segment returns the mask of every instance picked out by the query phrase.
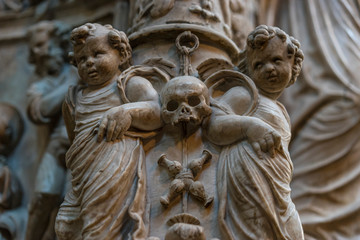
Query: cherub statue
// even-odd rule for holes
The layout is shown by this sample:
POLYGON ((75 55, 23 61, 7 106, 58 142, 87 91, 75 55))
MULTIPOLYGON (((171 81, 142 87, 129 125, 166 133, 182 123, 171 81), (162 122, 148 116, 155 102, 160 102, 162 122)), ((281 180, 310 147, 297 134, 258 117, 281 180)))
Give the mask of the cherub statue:
POLYGON ((243 60, 239 67, 240 71, 248 75, 254 82, 259 91, 258 106, 249 118, 252 124, 256 123, 260 127, 254 128, 241 124, 240 119, 244 117, 236 114, 235 105, 247 101, 246 96, 239 88, 228 94, 232 98, 222 99, 222 103, 228 106, 229 112, 221 114, 214 115, 210 122, 213 136, 217 134, 224 134, 224 126, 229 127, 230 136, 234 136, 233 141, 223 148, 219 157, 218 191, 219 195, 219 214, 220 226, 225 239, 304 239, 303 232, 299 217, 290 196, 290 184, 293 168, 288 149, 291 136, 289 117, 284 107, 277 100, 286 87, 294 83, 301 69, 303 57, 299 42, 278 28, 261 25, 248 35, 246 48, 242 54, 243 60), (267 129, 261 128, 264 124, 268 125, 267 129), (239 128, 242 134, 237 135, 239 128), (243 137, 244 132, 248 139, 243 137))
POLYGON ((166 168, 169 172, 170 176, 174 178, 170 185, 170 189, 168 193, 160 198, 160 201, 163 206, 167 207, 174 198, 179 195, 185 191, 187 191, 193 196, 204 203, 204 206, 207 207, 212 203, 214 198, 207 195, 205 191, 204 186, 200 181, 195 181, 195 178, 202 168, 204 164, 212 158, 211 152, 204 150, 202 155, 200 158, 192 160, 186 167, 183 167, 180 162, 167 159, 165 155, 163 155, 159 158, 158 163, 161 166, 166 168))
POLYGON ((133 239, 145 239, 147 233, 145 225, 146 219, 146 184, 145 155, 140 137, 129 134, 130 128, 135 131, 150 131, 161 127, 159 97, 152 85, 147 79, 137 76, 133 76, 125 82, 119 81, 121 75, 125 70, 129 70, 132 62, 132 50, 126 35, 109 25, 104 25, 88 23, 72 30, 71 39, 74 46, 73 58, 72 62, 76 66, 83 85, 70 88, 63 106, 63 113, 71 144, 66 156, 66 165, 70 170, 73 178, 70 191, 66 195, 56 218, 55 229, 59 240, 76 239, 124 239, 129 237, 133 239), (126 92, 126 99, 121 93, 126 92))

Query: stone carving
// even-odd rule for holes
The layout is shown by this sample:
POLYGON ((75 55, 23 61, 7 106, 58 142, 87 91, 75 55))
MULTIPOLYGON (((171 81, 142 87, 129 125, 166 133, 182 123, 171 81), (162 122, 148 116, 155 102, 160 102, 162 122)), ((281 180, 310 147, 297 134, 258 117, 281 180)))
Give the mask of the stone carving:
POLYGON ((35 182, 35 190, 29 208, 29 219, 26 232, 26 239, 31 240, 37 240, 43 237, 51 238, 55 237, 53 222, 63 194, 66 181, 65 154, 69 146, 69 142, 64 123, 61 114, 61 107, 69 85, 76 84, 77 80, 77 74, 73 67, 68 64, 67 54, 70 48, 69 34, 71 29, 66 25, 60 22, 42 21, 30 27, 28 31, 29 49, 29 62, 35 65, 35 78, 36 82, 31 85, 28 91, 28 115, 31 121, 36 124, 47 124, 50 128, 49 142, 41 159, 35 182))
MULTIPOLYGON (((288 35, 278 28, 260 25, 248 36, 246 48, 243 52, 243 59, 239 67, 241 71, 249 75, 253 80, 259 91, 259 102, 251 116, 263 121, 263 124, 269 124, 280 136, 274 133, 264 135, 265 131, 250 131, 249 127, 246 132, 249 138, 261 134, 259 141, 249 145, 248 141, 242 141, 242 135, 237 136, 236 141, 222 149, 219 159, 218 191, 220 200, 218 217, 225 239, 304 239, 302 228, 298 214, 290 197, 290 182, 293 168, 288 151, 288 146, 290 139, 290 129, 289 118, 285 109, 277 100, 285 88, 294 82, 300 71, 303 58, 298 41, 288 35)), ((217 126, 209 131, 216 130, 226 121, 232 121, 232 124, 240 124, 241 117, 237 118, 236 109, 228 107, 234 105, 234 101, 240 103, 246 100, 247 95, 242 94, 239 87, 236 92, 232 91, 231 98, 223 98, 218 103, 223 104, 228 111, 221 115, 214 116, 210 123, 217 126)), ((237 128, 228 125, 232 132, 237 128)), ((222 134, 218 130, 215 134, 222 134)))
POLYGON ((207 22, 208 21, 211 21, 220 22, 219 16, 215 13, 213 11, 213 4, 214 4, 213 0, 202 0, 201 3, 201 5, 195 5, 195 4, 189 7, 189 11, 193 13, 198 14, 205 18, 207 22))
MULTIPOLYGON (((179 134, 177 139, 181 141, 181 157, 176 161, 168 160, 164 152, 157 161, 157 164, 165 168, 172 178, 170 185, 170 190, 164 195, 160 199, 161 204, 166 208, 174 201, 177 196, 182 195, 181 206, 181 213, 170 217, 168 224, 170 228, 166 230, 165 239, 205 239, 205 231, 196 217, 188 213, 189 209, 189 201, 188 196, 189 194, 202 202, 205 208, 210 206, 214 199, 214 197, 207 194, 203 183, 195 179, 203 167, 204 163, 210 160, 212 155, 208 150, 204 150, 201 157, 189 161, 187 143, 191 135, 195 132, 199 131, 203 122, 211 113, 208 91, 206 85, 196 77, 190 76, 193 72, 190 57, 199 46, 199 41, 197 36, 188 31, 178 34, 175 40, 175 45, 178 51, 180 62, 180 67, 179 71, 182 76, 175 77, 165 84, 160 92, 161 106, 161 115, 165 125, 164 133, 173 136, 172 130, 179 134), (197 219, 197 225, 191 220, 197 219), (168 132, 168 126, 173 129, 168 132)), ((178 202, 175 202, 172 208, 175 208, 178 202)))
POLYGON ((258 13, 256 12, 257 2, 245 0, 230 0, 231 20, 232 39, 240 49, 244 49, 246 44, 246 40, 248 35, 255 27, 256 17, 255 17, 258 13))
MULTIPOLYGON (((211 113, 208 91, 206 86, 203 82, 196 78, 191 76, 181 76, 170 80, 164 87, 161 92, 161 102, 162 106, 161 113, 162 118, 165 124, 169 124, 179 126, 184 133, 182 138, 186 138, 186 132, 188 128, 188 124, 200 126, 205 118, 207 118, 211 113)), ((195 177, 201 170, 204 163, 211 159, 211 153, 204 149, 202 157, 193 160, 183 167, 180 162, 168 160, 164 154, 158 159, 158 164, 166 168, 174 179, 171 183, 169 193, 161 197, 160 201, 166 208, 172 200, 177 196, 184 193, 184 191, 188 192, 193 196, 203 202, 206 208, 213 202, 213 197, 209 197, 206 193, 203 184, 199 181, 194 181, 195 177)), ((176 44, 181 56, 181 67, 180 71, 187 75, 193 71, 190 62, 189 55, 198 48, 199 41, 197 37, 189 32, 184 32, 177 37, 176 44), (186 45, 192 45, 190 48, 186 45)))
POLYGON ((170 227, 165 236, 165 240, 179 240, 192 239, 205 240, 206 238, 205 233, 203 227, 200 226, 200 221, 196 218, 193 216, 189 214, 179 214, 170 219, 167 223, 170 227))
POLYGON ((0 107, 1 116, 0 117, 0 239, 14 239, 20 229, 20 227, 24 220, 24 216, 15 209, 21 205, 22 197, 22 188, 18 179, 8 164, 8 158, 17 145, 22 136, 23 130, 23 121, 21 116, 17 109, 15 109, 12 105, 1 102, 0 107))
POLYGON ((137 0, 131 2, 130 11, 131 9, 130 18, 132 21, 129 31, 131 34, 139 30, 139 29, 152 31, 151 27, 159 28, 159 30, 163 27, 167 28, 171 26, 172 30, 177 25, 187 24, 191 25, 184 28, 180 26, 184 31, 195 29, 199 26, 206 26, 210 32, 212 28, 226 36, 231 37, 231 15, 230 0, 194 0, 190 1, 168 0, 137 0))
MULTIPOLYGON (((160 46, 158 54, 171 62, 175 60, 167 57, 167 51, 171 52, 171 38, 175 42, 180 58, 179 71, 181 75, 170 80, 161 90, 162 116, 165 125, 160 135, 155 139, 151 149, 147 148, 147 158, 151 207, 150 212, 150 236, 162 237, 165 231, 165 238, 169 239, 178 237, 190 240, 198 230, 202 233, 198 236, 217 237, 221 236, 226 239, 245 238, 250 236, 254 239, 268 238, 303 239, 302 227, 295 208, 290 198, 290 182, 292 171, 291 161, 287 149, 290 138, 290 127, 286 111, 277 100, 287 85, 295 80, 301 68, 302 56, 298 43, 280 30, 261 26, 249 38, 256 38, 254 50, 243 51, 244 60, 240 68, 254 80, 232 69, 232 65, 221 52, 216 56, 208 55, 206 41, 217 35, 204 27, 194 28, 186 26, 187 22, 171 29, 172 21, 179 17, 171 14, 179 2, 175 1, 174 6, 165 16, 170 18, 152 19, 139 25, 134 25, 132 31, 142 26, 140 33, 134 32, 130 37, 138 50, 147 53, 151 58, 153 54, 146 44, 145 36, 155 38, 159 32, 168 34, 164 42, 165 52, 160 46), (218 195, 212 200, 217 208, 209 207, 207 213, 201 212, 183 190, 183 177, 177 174, 188 173, 188 159, 193 159, 197 152, 206 149, 211 142, 221 146, 207 170, 208 176, 204 193, 212 195, 211 179, 216 179, 218 195), (212 113, 204 111, 192 122, 193 106, 201 102, 198 97, 196 103, 190 103, 193 90, 197 96, 204 96, 207 108, 211 105, 212 113), (154 162, 168 168, 174 179, 169 179, 162 176, 164 170, 155 170, 154 162), (267 61, 266 68, 270 65, 269 77, 264 77, 269 71, 253 67, 256 61, 267 61), (182 219, 168 229, 164 228, 164 219, 182 219), (184 223, 185 215, 200 219, 201 224, 184 223), (171 208, 159 208, 158 201, 160 192, 165 192, 159 204, 167 206, 172 202, 171 208), (198 71, 199 77, 204 80, 208 90, 195 75, 194 66, 198 71), (180 202, 173 198, 179 193, 183 195, 180 202), (264 195, 271 199, 265 205, 262 201, 264 195), (219 222, 210 222, 216 215, 219 222), (152 176, 160 175, 158 183, 152 176), (266 55, 257 50, 261 46, 266 55), (254 214, 250 216, 246 209, 250 209, 254 214), (168 184, 172 181, 169 194, 168 184), (256 168, 257 164, 265 168, 256 168), (261 228, 255 221, 261 222, 261 228), (183 28, 190 31, 179 31, 183 28), (246 60, 252 61, 248 65, 246 60), (191 87, 184 87, 187 83, 191 87), (196 142, 197 146, 191 147, 196 142), (260 175, 260 180, 255 177, 260 175)), ((229 9, 221 14, 227 23, 229 9)), ((230 56, 229 48, 219 46, 230 56)), ((194 181, 190 173, 186 180, 194 181)), ((138 52, 135 56, 135 61, 139 61, 138 52)), ((199 5, 192 1, 194 7, 199 5)), ((249 39, 248 44, 254 43, 249 39)))
POLYGON ((208 117, 211 113, 210 102, 207 88, 203 82, 196 78, 191 76, 183 76, 172 79, 169 83, 167 83, 161 93, 161 97, 162 107, 161 111, 163 121, 167 124, 177 125, 183 123, 190 123, 194 125, 200 125, 206 117, 208 117))
MULTIPOLYGON (((200 42, 201 34, 184 31, 173 37, 173 47, 178 53, 178 61, 160 57, 153 57, 143 60, 143 65, 132 66, 132 50, 126 35, 110 26, 88 23, 73 30, 70 37, 75 50, 70 55, 71 61, 78 69, 80 84, 70 87, 63 104, 63 113, 71 145, 66 155, 66 166, 70 169, 72 176, 71 186, 57 215, 55 229, 59 239, 112 239, 119 238, 146 239, 202 239, 220 237, 227 239, 244 238, 260 239, 265 238, 303 239, 301 223, 290 197, 291 162, 287 148, 290 138, 290 126, 286 111, 277 100, 285 88, 293 83, 300 71, 303 56, 298 42, 279 29, 265 26, 258 27, 249 36, 239 69, 242 73, 235 71, 227 59, 215 57, 195 62, 200 49, 207 49, 200 42), (173 149, 167 147, 164 141, 176 143, 173 149), (177 66, 180 76, 174 77, 174 70, 177 66), (169 174, 171 179, 162 177, 163 172, 169 174), (179 195, 183 196, 180 202, 175 198, 179 195), (209 179, 215 184, 208 184, 209 179), (261 199, 268 199, 264 204, 261 199), (189 195, 198 200, 194 201, 189 195)), ((47 122, 50 116, 43 116, 39 95, 34 95, 29 112, 34 120, 47 122)), ((38 62, 45 61, 49 67, 46 72, 41 66, 36 70, 44 76, 60 75, 56 63, 38 57, 38 62)), ((42 47, 33 53, 40 53, 48 48, 42 47)))
POLYGON ((197 36, 193 34, 189 31, 185 31, 177 36, 176 41, 176 46, 178 51, 180 55, 180 59, 181 63, 180 72, 185 75, 191 75, 194 73, 191 64, 190 60, 190 56, 199 46, 199 40, 197 36))
POLYGON ((70 88, 63 107, 64 116, 70 139, 72 143, 66 157, 66 163, 72 174, 72 186, 60 208, 56 221, 56 231, 59 239, 113 239, 120 238, 145 239, 147 235, 147 211, 145 156, 139 134, 132 135, 131 129, 149 131, 161 127, 159 98, 157 93, 148 80, 142 77, 119 78, 120 74, 130 74, 125 70, 134 71, 138 69, 130 68, 131 62, 131 48, 125 34, 114 29, 108 25, 104 26, 97 24, 86 24, 73 30, 71 35, 71 39, 74 46, 73 62, 77 67, 83 85, 70 88))
POLYGON ((165 155, 162 155, 158 161, 159 165, 166 168, 171 176, 175 179, 171 182, 169 194, 161 197, 160 200, 161 204, 167 207, 170 203, 172 199, 179 195, 184 193, 184 191, 189 192, 190 194, 204 203, 204 207, 208 207, 213 201, 213 197, 208 196, 205 191, 204 186, 200 181, 194 181, 197 174, 201 171, 202 167, 205 163, 211 159, 211 153, 205 150, 204 151, 202 157, 192 160, 187 166, 183 167, 180 162, 167 159, 165 155))
MULTIPOLYGON (((273 98, 269 99, 260 87, 259 78, 251 78, 244 60, 239 72, 239 60, 250 59, 239 51, 245 47, 248 34, 257 23, 277 25, 301 41, 306 58, 300 78, 281 95, 280 101, 284 102, 292 121, 292 143, 289 147, 295 174, 291 183, 292 198, 303 224, 306 239, 357 239, 360 234, 359 221, 359 151, 359 83, 357 74, 359 67, 358 1, 350 0, 286 1, 216 0, 114 0, 103 2, 90 1, 85 4, 81 1, 0 0, 1 29, 0 40, 1 61, 0 88, 1 101, 11 102, 25 116, 26 92, 33 83, 47 79, 55 84, 62 72, 60 57, 38 59, 32 67, 26 60, 26 26, 43 19, 61 19, 75 27, 89 21, 107 23, 127 29, 127 13, 131 14, 129 36, 134 66, 123 67, 113 85, 121 106, 136 102, 130 90, 134 79, 146 79, 155 94, 160 94, 166 84, 177 78, 184 80, 193 78, 204 82, 208 89, 211 114, 195 122, 181 122, 173 125, 161 119, 157 131, 140 129, 132 125, 122 134, 122 130, 115 130, 121 121, 113 114, 104 116, 105 110, 100 113, 91 140, 105 138, 99 144, 106 142, 116 144, 126 138, 136 138, 144 151, 142 163, 147 162, 143 177, 146 189, 144 213, 145 239, 168 239, 211 238, 227 239, 227 233, 234 234, 236 228, 230 225, 232 209, 242 210, 254 202, 253 212, 277 218, 276 214, 260 212, 261 209, 272 209, 284 195, 260 202, 258 196, 265 191, 271 196, 279 186, 269 190, 269 185, 281 182, 286 196, 289 189, 289 177, 292 171, 286 146, 289 129, 286 114, 273 98), (167 195, 173 179, 165 167, 159 166, 158 159, 163 155, 189 175, 189 180, 203 184, 206 195, 213 197, 212 203, 206 208, 187 191, 170 201, 169 207, 164 207, 158 199, 167 195), (188 167, 192 159, 198 159, 204 150, 211 152, 212 156, 193 180, 193 173, 188 167), (263 181, 258 192, 250 188, 255 177, 263 181), (239 190, 247 196, 255 191, 251 199, 239 204, 239 190), (266 175, 259 167, 266 163, 270 174, 266 175), (27 77, 35 66, 35 79, 27 77), (280 182, 273 174, 275 170, 282 177, 280 182), (283 125, 275 126, 275 117, 283 125), (247 151, 236 158, 237 151, 247 151), (231 179, 240 180, 232 185, 231 179), (268 111, 270 104, 275 111, 268 111), (103 118, 105 123, 98 129, 103 118), (254 166, 247 173, 248 166, 254 166), (237 205, 232 206, 229 199, 237 205)), ((9 191, 5 188, 5 202, 21 198, 21 205, 7 203, 0 215, 1 238, 23 239, 28 205, 32 210, 34 197, 40 200, 37 205, 43 208, 42 214, 49 212, 48 201, 40 199, 33 181, 39 164, 43 170, 42 152, 65 152, 65 147, 51 144, 56 151, 44 148, 47 136, 53 142, 52 132, 57 126, 60 111, 51 116, 40 107, 45 100, 47 90, 37 90, 36 95, 29 94, 29 115, 34 121, 46 123, 41 126, 34 125, 25 118, 26 131, 21 142, 12 153, 2 159, 1 186, 18 186, 18 190, 9 191), (18 215, 19 222, 11 221, 18 215)), ((62 47, 52 48, 60 38, 52 38, 38 31, 38 42, 31 43, 41 56, 41 44, 46 42, 44 49, 60 53, 62 47)), ((82 82, 73 95, 67 98, 71 110, 81 108, 77 100, 88 86, 82 82)), ((29 223, 36 223, 39 232, 51 224, 42 224, 30 218, 29 223)), ((255 226, 250 233, 259 235, 259 225, 245 224, 240 227, 255 226)), ((125 210, 126 223, 133 224, 131 212, 125 210)), ((124 235, 127 228, 132 235, 134 229, 125 224, 120 232, 124 235)), ((85 155, 92 152, 82 145, 79 151, 85 155)), ((101 158, 98 153, 99 165, 111 161, 101 158)), ((73 123, 82 124, 81 120, 68 117, 73 123)), ((52 237, 46 232, 38 239, 52 237)), ((73 140, 78 135, 69 128, 73 140)), ((271 221, 275 225, 282 225, 281 221, 271 221)), ((63 188, 64 181, 58 181, 58 186, 63 188)), ((289 230, 290 223, 281 230, 289 230)), ((276 235, 271 226, 264 224, 276 235)), ((88 162, 88 155, 81 159, 88 162)), ((123 189, 125 181, 118 185, 123 189)), ((264 216, 259 222, 266 222, 264 216)))

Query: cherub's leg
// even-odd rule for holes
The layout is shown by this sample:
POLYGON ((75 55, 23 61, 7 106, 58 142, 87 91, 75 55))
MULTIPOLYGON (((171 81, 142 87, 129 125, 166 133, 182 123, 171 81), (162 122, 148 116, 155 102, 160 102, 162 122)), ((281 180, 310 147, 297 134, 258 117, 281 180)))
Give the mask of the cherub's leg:
POLYGON ((205 189, 202 183, 198 181, 196 181, 191 184, 189 192, 195 197, 201 201, 204 202, 204 207, 208 207, 213 201, 214 198, 212 196, 210 197, 206 194, 205 189))
POLYGON ((163 206, 167 207, 170 203, 172 199, 173 199, 184 191, 185 187, 183 180, 179 179, 174 179, 171 183, 169 192, 165 195, 160 198, 160 201, 163 206))
POLYGON ((201 157, 197 159, 192 160, 189 164, 188 167, 193 173, 194 177, 200 172, 204 164, 205 163, 211 160, 212 156, 212 155, 208 150, 204 150, 201 157))
POLYGON ((169 175, 175 176, 180 172, 182 168, 181 164, 177 161, 174 161, 167 159, 165 154, 163 154, 158 160, 159 167, 160 166, 165 167, 168 171, 171 174, 169 175))

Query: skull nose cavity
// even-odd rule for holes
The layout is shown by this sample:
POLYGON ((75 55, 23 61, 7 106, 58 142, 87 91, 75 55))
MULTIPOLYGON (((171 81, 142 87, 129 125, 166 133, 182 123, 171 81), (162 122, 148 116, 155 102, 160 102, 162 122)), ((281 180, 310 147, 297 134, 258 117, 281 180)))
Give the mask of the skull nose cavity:
POLYGON ((184 105, 182 105, 181 109, 181 113, 184 114, 191 114, 191 109, 188 107, 184 105))

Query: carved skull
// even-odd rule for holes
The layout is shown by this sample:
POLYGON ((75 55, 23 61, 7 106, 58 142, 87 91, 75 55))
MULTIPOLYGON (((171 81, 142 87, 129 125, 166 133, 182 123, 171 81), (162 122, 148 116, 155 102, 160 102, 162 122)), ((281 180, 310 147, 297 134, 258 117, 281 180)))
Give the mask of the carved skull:
POLYGON ((200 125, 205 117, 209 116, 211 113, 211 109, 209 105, 209 97, 208 90, 205 84, 200 80, 194 77, 190 76, 181 76, 175 78, 171 80, 166 84, 161 92, 162 112, 162 117, 165 123, 175 125, 179 123, 192 123, 195 125, 200 125))

